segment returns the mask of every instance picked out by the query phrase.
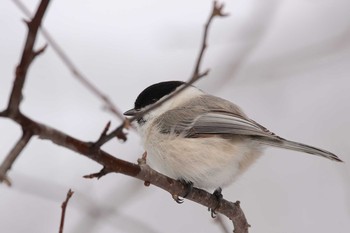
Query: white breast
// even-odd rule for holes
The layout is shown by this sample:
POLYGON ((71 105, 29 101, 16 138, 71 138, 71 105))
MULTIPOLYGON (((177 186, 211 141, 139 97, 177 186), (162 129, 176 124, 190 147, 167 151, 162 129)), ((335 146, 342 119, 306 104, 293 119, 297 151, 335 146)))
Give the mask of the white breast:
POLYGON ((172 178, 177 179, 182 179, 193 182, 194 186, 200 188, 210 190, 225 186, 233 182, 237 176, 243 172, 255 159, 259 157, 261 150, 260 146, 253 142, 239 138, 229 140, 217 137, 197 138, 185 138, 178 136, 157 135, 156 130, 151 130, 151 132, 143 143, 148 154, 147 160, 151 167, 172 178))

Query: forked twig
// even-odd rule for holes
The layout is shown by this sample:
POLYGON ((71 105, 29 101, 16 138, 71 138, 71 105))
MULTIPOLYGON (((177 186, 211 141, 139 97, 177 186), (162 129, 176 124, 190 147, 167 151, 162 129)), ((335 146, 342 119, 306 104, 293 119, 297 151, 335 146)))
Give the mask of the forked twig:
MULTIPOLYGON (((19 65, 16 68, 15 78, 14 81, 8 104, 7 109, 1 112, 0 116, 3 117, 15 118, 21 115, 19 110, 21 101, 23 97, 22 93, 28 69, 32 62, 34 58, 40 54, 45 50, 46 46, 34 52, 34 45, 36 40, 39 27, 50 1, 48 0, 42 0, 32 20, 26 23, 28 27, 28 31, 26 40, 20 61, 19 65)), ((26 146, 33 134, 33 132, 22 127, 23 133, 22 138, 20 139, 1 165, 0 168, 0 181, 5 181, 9 186, 11 183, 7 177, 7 173, 18 156, 25 146, 26 146)))

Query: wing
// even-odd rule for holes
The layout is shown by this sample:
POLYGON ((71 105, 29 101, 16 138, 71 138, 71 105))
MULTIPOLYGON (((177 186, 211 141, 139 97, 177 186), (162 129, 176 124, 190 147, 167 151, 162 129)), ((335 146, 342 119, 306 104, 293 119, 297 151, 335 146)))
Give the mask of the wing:
POLYGON ((267 137, 273 139, 279 139, 276 135, 257 123, 239 114, 230 113, 226 112, 209 112, 211 113, 206 113, 195 119, 191 126, 186 129, 188 137, 195 137, 198 135, 208 134, 219 135, 235 135, 254 136, 267 137))
POLYGON ((266 137, 275 139, 279 138, 277 136, 262 126, 248 118, 238 106, 226 100, 210 95, 204 95, 190 101, 190 103, 185 104, 167 112, 160 117, 159 116, 157 124, 160 128, 160 131, 164 133, 172 132, 177 134, 181 134, 187 137, 197 137, 214 135, 219 136, 237 135, 266 137))

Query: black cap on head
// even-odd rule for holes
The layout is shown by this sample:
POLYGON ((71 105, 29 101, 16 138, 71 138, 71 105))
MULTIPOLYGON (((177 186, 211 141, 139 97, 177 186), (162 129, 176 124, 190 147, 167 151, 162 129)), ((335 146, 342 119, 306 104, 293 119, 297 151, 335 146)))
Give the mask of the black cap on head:
POLYGON ((156 102, 163 97, 171 93, 178 87, 186 83, 179 81, 168 81, 166 82, 161 82, 150 86, 145 89, 140 93, 135 102, 134 109, 138 110, 156 102))

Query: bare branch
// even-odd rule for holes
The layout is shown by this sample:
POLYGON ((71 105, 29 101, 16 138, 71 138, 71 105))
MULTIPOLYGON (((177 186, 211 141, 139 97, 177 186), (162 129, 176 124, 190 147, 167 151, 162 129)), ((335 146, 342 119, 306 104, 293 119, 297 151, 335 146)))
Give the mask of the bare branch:
POLYGON ((4 182, 9 185, 11 185, 11 183, 7 177, 7 173, 10 169, 12 165, 22 151, 28 143, 30 140, 32 136, 32 133, 29 131, 24 131, 21 138, 20 139, 9 153, 3 162, 0 167, 0 182, 4 182))
POLYGON ((65 218, 65 214, 68 203, 70 199, 74 193, 74 192, 70 190, 72 189, 69 189, 68 193, 67 193, 65 201, 62 203, 61 208, 62 208, 61 217, 60 225, 59 229, 59 233, 63 233, 64 224, 65 218))
POLYGON ((206 24, 205 23, 204 33, 202 41, 202 43, 199 55, 198 56, 196 64, 193 72, 192 79, 199 79, 199 78, 208 74, 209 70, 205 71, 204 73, 200 74, 200 66, 203 59, 203 56, 208 44, 207 42, 209 27, 214 17, 218 16, 223 17, 227 16, 227 14, 224 14, 222 11, 224 4, 218 4, 215 0, 213 3, 213 8, 210 16, 206 24))
POLYGON ((43 53, 46 49, 48 45, 49 44, 46 44, 39 49, 38 50, 33 52, 34 57, 33 58, 33 59, 43 53))
MULTIPOLYGON (((47 8, 50 1, 48 0, 42 0, 38 8, 36 13, 31 21, 27 23, 28 28, 28 32, 25 44, 21 58, 20 62, 16 69, 16 75, 13 86, 8 105, 6 110, 1 112, 1 116, 14 117, 19 113, 19 106, 22 99, 22 92, 26 77, 27 72, 30 65, 35 57, 41 53, 46 48, 44 47, 37 52, 34 52, 34 45, 36 40, 38 29, 40 25, 47 8)), ((22 127, 23 131, 22 137, 11 151, 2 164, 0 168, 0 181, 3 181, 10 185, 10 182, 6 176, 7 172, 11 167, 13 163, 16 159, 20 153, 27 144, 32 136, 31 132, 22 127)))
MULTIPOLYGON (((105 104, 107 109, 111 112, 117 117, 122 120, 125 119, 123 115, 107 96, 103 94, 103 92, 98 89, 95 85, 91 83, 87 77, 82 74, 78 69, 60 46, 49 33, 44 27, 41 27, 41 32, 44 37, 63 62, 68 68, 72 73, 75 78, 79 81, 88 89, 94 94, 100 98, 105 104)), ((28 17, 32 16, 27 7, 19 0, 13 0, 14 4, 28 17)))
POLYGON ((19 111, 19 106, 22 99, 22 90, 24 85, 27 72, 30 65, 36 55, 33 51, 34 46, 36 39, 38 30, 45 12, 49 4, 50 0, 42 0, 40 4, 36 13, 31 21, 27 23, 28 27, 28 33, 26 41, 22 55, 21 60, 16 70, 16 77, 14 82, 12 91, 8 105, 8 109, 10 114, 14 114, 15 112, 19 111))

